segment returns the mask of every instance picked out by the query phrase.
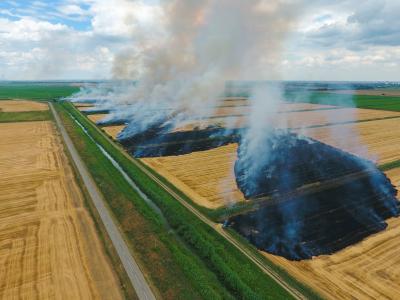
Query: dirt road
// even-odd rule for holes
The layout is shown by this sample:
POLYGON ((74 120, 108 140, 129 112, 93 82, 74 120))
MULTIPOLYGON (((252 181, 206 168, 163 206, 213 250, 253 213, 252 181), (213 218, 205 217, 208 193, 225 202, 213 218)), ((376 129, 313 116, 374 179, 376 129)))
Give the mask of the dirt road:
POLYGON ((135 261, 130 251, 104 203, 104 199, 90 175, 65 129, 58 114, 50 102, 50 107, 65 143, 78 170, 85 184, 93 202, 96 208, 112 242, 117 252, 131 282, 137 294, 140 299, 155 299, 155 297, 144 277, 138 265, 135 261))

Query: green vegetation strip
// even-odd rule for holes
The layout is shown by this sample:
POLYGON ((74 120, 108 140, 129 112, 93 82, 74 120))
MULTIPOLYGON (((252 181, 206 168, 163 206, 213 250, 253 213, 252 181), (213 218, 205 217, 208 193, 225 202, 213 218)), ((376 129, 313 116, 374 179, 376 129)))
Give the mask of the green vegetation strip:
POLYGON ((386 171, 397 168, 400 168, 400 160, 396 160, 396 161, 391 162, 380 165, 379 168, 382 171, 386 171))
POLYGON ((360 95, 337 94, 333 93, 321 92, 292 92, 286 94, 285 97, 288 101, 294 102, 309 103, 318 104, 333 105, 345 107, 351 107, 371 109, 394 111, 400 111, 400 97, 392 96, 382 96, 360 95))
POLYGON ((43 121, 50 120, 51 118, 51 113, 48 111, 32 111, 30 112, 0 112, 0 123, 9 122, 18 122, 37 121, 43 121))
POLYGON ((50 85, 28 84, 9 84, 5 85, 0 83, 0 99, 17 99, 38 100, 42 100, 44 101, 70 96, 70 95, 79 91, 79 87, 72 86, 66 85, 50 85))
MULTIPOLYGON (((92 137, 113 157, 130 177, 149 198, 156 203, 171 226, 185 244, 189 252, 186 257, 186 261, 174 260, 185 270, 185 279, 197 287, 198 292, 202 290, 198 285, 204 280, 202 286, 204 290, 202 296, 206 298, 226 298, 230 296, 241 299, 290 299, 291 297, 284 289, 271 278, 264 273, 238 250, 211 228, 202 222, 155 182, 146 175, 127 157, 114 145, 87 119, 69 103, 64 102, 59 106, 71 113, 87 130, 92 137), (217 280, 213 290, 206 281, 208 277, 212 281, 209 273, 195 271, 188 267, 184 268, 187 263, 195 261, 196 256, 217 280), (221 284, 229 294, 221 292, 221 286, 217 291, 217 282, 221 284), (204 294, 205 291, 213 293, 213 297, 204 294), (203 276, 200 274, 208 274, 203 276)), ((147 216, 147 220, 155 223, 158 219, 154 212, 150 212, 143 200, 137 198, 133 210, 138 215, 147 216)), ((117 215, 125 213, 125 209, 118 204, 110 206, 117 210, 117 215)), ((99 161, 94 163, 101 166, 107 162, 99 161)), ((318 297, 307 289, 311 298, 318 297)), ((82 136, 79 138, 87 142, 88 138, 82 136)), ((129 237, 134 239, 136 234, 141 234, 136 232, 129 237)), ((173 234, 166 239, 172 241, 173 234)), ((162 225, 158 220, 158 228, 162 225)), ((106 184, 101 181, 100 186, 106 184)), ((117 188, 115 194, 121 189, 117 188)), ((133 217, 127 219, 134 221, 133 217)), ((84 150, 84 147, 77 147, 84 150)), ((107 170, 112 168, 107 166, 107 170)), ((152 233, 154 229, 147 233, 152 233)))

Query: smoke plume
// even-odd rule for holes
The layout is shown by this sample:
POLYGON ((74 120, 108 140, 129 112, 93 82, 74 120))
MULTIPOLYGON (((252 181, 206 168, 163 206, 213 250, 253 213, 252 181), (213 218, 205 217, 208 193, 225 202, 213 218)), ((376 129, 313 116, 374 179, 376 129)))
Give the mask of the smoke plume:
MULTIPOLYGON (((157 20, 150 26, 138 26, 132 37, 135 45, 115 57, 113 72, 116 79, 126 79, 135 80, 135 85, 114 86, 102 91, 105 95, 100 95, 96 89, 93 96, 108 101, 102 101, 101 106, 114 108, 109 118, 134 120, 135 125, 128 126, 124 133, 125 138, 130 135, 129 130, 135 127, 146 128, 169 118, 169 122, 180 123, 195 116, 200 118, 212 115, 218 100, 224 93, 226 82, 230 80, 280 80, 279 69, 285 39, 295 24, 296 19, 304 6, 304 1, 288 0, 256 0, 252 1, 234 0, 178 0, 160 2, 161 8, 157 20)), ((276 108, 281 97, 276 87, 257 87, 251 98, 253 110, 250 126, 259 123, 253 118, 264 117, 264 112, 271 114, 276 108)))

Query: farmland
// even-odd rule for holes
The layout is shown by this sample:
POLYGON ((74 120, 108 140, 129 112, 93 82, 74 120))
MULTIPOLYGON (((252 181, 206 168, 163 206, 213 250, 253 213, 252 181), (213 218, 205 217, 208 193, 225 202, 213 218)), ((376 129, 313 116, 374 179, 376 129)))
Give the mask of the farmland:
MULTIPOLYGON (((380 165, 400 159, 400 135, 399 118, 389 119, 314 128, 307 128, 309 124, 320 125, 326 125, 332 120, 352 120, 354 115, 357 120, 393 117, 400 117, 399 113, 361 109, 360 111, 343 109, 350 114, 343 114, 343 110, 339 109, 327 112, 323 111, 308 111, 292 113, 288 113, 288 117, 296 128, 300 124, 306 128, 296 130, 298 132, 344 150, 375 161, 380 165), (359 136, 361 141, 353 138, 359 136), (384 128, 391 128, 390 132, 384 128), (393 141, 388 144, 388 140, 393 141)), ((192 200, 198 204, 208 208, 215 208, 234 203, 244 201, 244 197, 236 185, 233 170, 233 164, 236 160, 236 155, 237 148, 236 143, 214 149, 177 156, 169 156, 153 158, 142 158, 143 162, 152 167, 191 196, 192 200), (189 171, 187 165, 192 166, 189 171)))
POLYGON ((385 120, 381 120, 365 122, 354 124, 336 125, 336 126, 316 128, 309 128, 302 133, 308 136, 352 153, 375 161, 379 164, 385 164, 400 159, 400 119, 389 119, 385 120))
MULTIPOLYGON (((289 294, 273 280, 259 269, 226 240, 197 218, 177 202, 173 196, 159 186, 142 172, 136 163, 134 163, 112 144, 89 122, 68 105, 64 103, 63 107, 83 124, 93 138, 105 148, 124 169, 128 175, 140 188, 160 209, 174 231, 179 234, 180 239, 191 251, 183 256, 179 252, 181 248, 173 244, 168 245, 173 248, 173 260, 163 258, 164 263, 169 263, 169 267, 160 273, 160 268, 153 264, 145 264, 149 268, 154 268, 154 273, 149 269, 150 276, 167 276, 173 283, 175 276, 185 275, 186 281, 196 287, 189 290, 194 294, 199 287, 202 295, 216 294, 211 290, 217 286, 223 287, 232 295, 251 297, 282 299, 290 298, 289 294), (185 267, 183 273, 173 271, 173 262, 185 267), (199 270, 193 255, 202 262, 199 270), (215 284, 206 284, 208 280, 214 277, 215 284), (207 274, 200 270, 205 267, 211 273, 207 274), (188 270, 187 265, 192 265, 188 270), (193 271, 196 266, 196 272, 193 271)), ((128 197, 128 201, 133 201, 134 207, 143 213, 148 222, 152 222, 161 225, 159 217, 154 217, 154 212, 148 212, 149 208, 139 197, 128 197)), ((127 209, 121 210, 121 196, 109 198, 116 204, 115 210, 116 216, 139 221, 136 217, 126 216, 127 209)), ((99 172, 100 165, 108 174, 113 168, 107 167, 107 159, 100 164, 91 165, 91 170, 99 172)), ((138 237, 138 232, 136 231, 128 236, 138 242, 132 244, 137 246, 149 240, 138 237)), ((302 289, 306 295, 315 295, 301 284, 291 279, 293 285, 302 289)), ((108 186, 108 182, 116 181, 122 184, 117 174, 113 174, 109 181, 103 181, 102 187, 108 186)), ((96 156, 89 154, 84 158, 88 161, 102 159, 98 152, 96 156)), ((171 235, 166 239, 162 239, 163 243, 175 243, 171 235)), ((155 251, 153 247, 143 247, 141 251, 155 251)), ((82 151, 90 150, 92 146, 82 146, 82 151)), ((86 143, 91 140, 81 136, 81 141, 86 143)), ((98 173, 93 176, 99 179, 104 176, 98 173)), ((113 193, 122 193, 121 189, 114 189, 113 193)), ((153 232, 160 234, 163 232, 159 229, 153 232)), ((144 255, 142 259, 148 259, 150 255, 144 255)), ((162 284, 156 286, 169 287, 162 284)), ((112 195, 109 189, 107 195, 112 195)), ((129 192, 125 190, 124 194, 129 192)))
MULTIPOLYGON (((284 258, 265 253, 266 257, 284 268, 301 281, 306 282, 323 296, 330 299, 344 298, 373 299, 382 298, 395 299, 399 297, 398 287, 400 283, 399 278, 400 272, 396 255, 400 245, 400 241, 397 237, 400 223, 399 218, 393 218, 388 221, 388 227, 385 231, 371 236, 359 243, 331 255, 320 256, 312 259, 299 262, 290 261, 284 258)), ((398 160, 400 151, 399 130, 399 119, 364 122, 350 125, 339 125, 305 130, 303 133, 314 138, 356 154, 373 159, 380 164, 398 160), (360 148, 358 141, 351 140, 359 134, 361 142, 364 146, 360 148)), ((399 187, 400 181, 400 168, 396 168, 386 172, 394 185, 399 187)))
POLYGON ((4 83, 6 84, 0 84, 0 99, 23 99, 44 101, 62 97, 67 97, 74 93, 79 91, 79 87, 68 84, 42 84, 20 83, 10 84, 4 83))
POLYGON ((20 101, 12 100, 4 100, 0 101, 0 111, 3 112, 23 112, 40 111, 44 111, 48 110, 48 106, 44 103, 30 101, 18 100, 20 101))
POLYGON ((97 122, 103 119, 108 115, 106 114, 90 114, 92 115, 88 115, 88 117, 91 121, 96 122, 97 122))
POLYGON ((293 101, 303 102, 306 101, 315 104, 337 105, 351 107, 374 109, 384 110, 391 111, 400 111, 400 96, 398 96, 398 90, 396 90, 395 95, 379 96, 368 94, 356 95, 352 92, 348 92, 347 94, 340 93, 324 92, 296 93, 298 94, 290 93, 286 94, 286 99, 294 99, 293 101))
MULTIPOLYGON (((397 290, 400 271, 397 265, 395 253, 400 245, 400 240, 395 238, 400 229, 398 217, 387 220, 388 226, 386 230, 372 235, 360 242, 330 255, 324 255, 298 262, 263 252, 264 256, 283 268, 300 281, 307 283, 324 297, 332 299, 339 298, 350 298, 354 295, 359 298, 395 298, 399 296, 397 290)), ((395 165, 400 158, 399 124, 400 116, 399 112, 380 109, 392 106, 384 103, 376 110, 333 107, 309 103, 293 103, 280 108, 280 114, 285 116, 274 123, 279 127, 290 127, 297 132, 354 154, 374 161, 379 165, 395 165)), ((141 161, 161 175, 186 195, 198 206, 217 211, 226 206, 247 202, 236 184, 233 165, 237 158, 237 144, 231 144, 205 151, 193 152, 185 155, 142 158, 141 161)), ((223 101, 223 108, 219 108, 214 118, 191 122, 173 131, 191 130, 200 124, 226 124, 227 120, 236 127, 242 126, 249 111, 244 100, 223 101)), ((400 187, 400 168, 389 167, 385 172, 395 186, 400 187)), ((124 126, 102 127, 108 134, 114 137, 124 126)), ((362 98, 365 106, 367 98, 362 98)), ((388 98, 389 103, 394 99, 388 98)))
MULTIPOLYGON (((118 279, 106 255, 91 216, 85 206, 83 196, 77 184, 53 123, 49 121, 6 123, 0 124, 0 173, 2 178, 1 187, 1 231, 0 242, 1 246, 0 257, 2 264, 0 275, 3 284, 0 292, 2 299, 31 298, 54 298, 60 295, 72 299, 87 299, 91 298, 108 299, 119 299, 123 297, 118 279)), ((25 107, 18 107, 19 112, 25 107)), ((36 105, 30 103, 29 108, 36 105)))
POLYGON ((141 159, 144 163, 151 167, 181 190, 187 195, 197 204, 208 208, 213 209, 245 200, 243 195, 237 187, 233 170, 233 165, 237 158, 237 144, 231 144, 229 145, 205 151, 194 152, 186 155, 168 157, 146 158, 141 159), (186 167, 191 165, 190 170, 186 167))
MULTIPOLYGON (((397 253, 400 246, 400 240, 398 237, 400 233, 400 220, 397 218, 388 219, 388 226, 385 231, 371 236, 356 245, 349 247, 331 255, 321 256, 312 259, 299 262, 289 261, 283 258, 264 253, 269 259, 282 266, 293 275, 297 278, 307 283, 323 296, 329 299, 348 299, 352 298, 361 299, 397 299, 400 295, 399 289, 400 281, 400 275, 399 260, 397 253)), ((399 186, 399 169, 390 173, 392 180, 397 179, 396 185, 399 186)))
POLYGON ((117 135, 126 127, 123 125, 119 125, 115 126, 111 126, 103 127, 103 130, 110 136, 114 139, 116 139, 117 135))

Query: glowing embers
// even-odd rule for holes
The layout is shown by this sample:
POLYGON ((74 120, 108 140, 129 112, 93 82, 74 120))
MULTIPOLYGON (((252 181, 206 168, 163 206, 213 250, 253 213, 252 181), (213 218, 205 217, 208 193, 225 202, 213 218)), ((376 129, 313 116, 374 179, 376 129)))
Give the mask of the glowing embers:
MULTIPOLYGON (((247 159, 245 148, 238 149, 239 158, 235 166, 235 170, 239 187, 247 197, 251 197, 274 194, 274 201, 265 199, 257 210, 230 218, 226 223, 260 249, 293 260, 307 259, 317 255, 332 253, 357 242, 371 234, 383 230, 386 226, 385 219, 399 214, 399 204, 396 198, 396 191, 385 175, 375 168, 372 164, 339 150, 315 141, 301 139, 291 134, 278 133, 271 138, 267 139, 260 149, 267 151, 268 155, 258 155, 258 165, 254 168, 247 159), (308 185, 308 193, 302 193, 299 187, 317 181, 321 181, 315 185, 308 185), (350 172, 356 176, 349 176, 350 172)), ((249 146, 243 143, 239 147, 249 146)))

